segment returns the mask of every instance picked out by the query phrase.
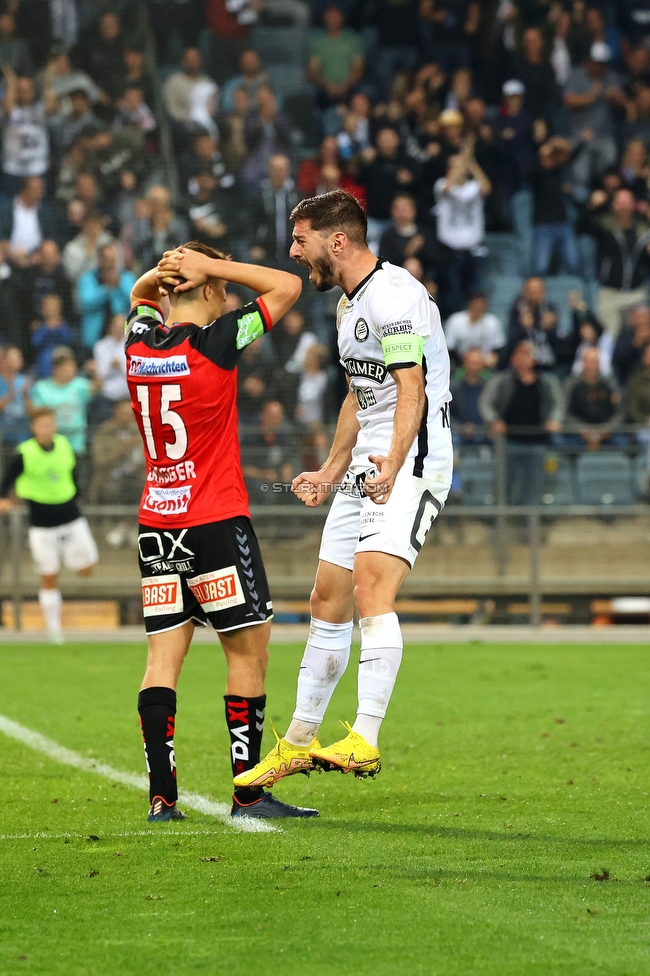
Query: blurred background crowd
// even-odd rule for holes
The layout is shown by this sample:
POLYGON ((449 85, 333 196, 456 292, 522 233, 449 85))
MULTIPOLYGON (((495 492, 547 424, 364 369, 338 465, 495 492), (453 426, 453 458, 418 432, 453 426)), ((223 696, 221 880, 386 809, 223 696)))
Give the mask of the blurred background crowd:
MULTIPOLYGON (((493 503, 503 464, 505 498, 512 503, 631 502, 645 497, 650 426, 650 0, 487 0, 137 0, 2 0, 0 6, 0 423, 3 465, 29 430, 30 409, 50 405, 78 455, 84 497, 95 503, 135 503, 144 477, 140 439, 128 406, 122 340, 131 284, 167 248, 195 238, 244 260, 289 268, 290 211, 302 197, 341 187, 356 195, 367 211, 371 248, 420 279, 440 306, 452 361, 454 433, 459 463, 452 497, 475 504, 493 503)), ((346 386, 336 352, 336 292, 319 295, 307 286, 299 302, 265 339, 244 351, 239 372, 242 460, 253 504, 293 502, 283 485, 300 469, 322 463, 346 386)), ((232 291, 228 308, 244 303, 252 296, 232 291)))

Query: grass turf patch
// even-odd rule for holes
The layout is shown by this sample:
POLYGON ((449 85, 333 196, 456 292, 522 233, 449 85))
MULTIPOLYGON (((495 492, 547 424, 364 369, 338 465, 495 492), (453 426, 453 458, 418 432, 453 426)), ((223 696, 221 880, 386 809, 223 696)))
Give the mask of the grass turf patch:
MULTIPOLYGON (((2 735, 0 971, 92 976, 119 973, 164 976, 222 972, 242 976, 260 967, 289 976, 423 975, 430 976, 587 976, 648 976, 650 961, 647 921, 650 904, 648 819, 647 650, 637 646, 440 646, 408 646, 381 744, 384 770, 374 783, 333 774, 289 779, 275 789, 280 798, 321 808, 320 820, 283 824, 281 833, 246 835, 194 811, 183 824, 146 825, 146 794, 61 764, 2 735)), ((144 764, 135 701, 144 661, 143 646, 110 645, 53 647, 0 645, 1 713, 79 753, 133 773, 144 764)), ((180 683, 176 752, 181 786, 221 801, 228 800, 228 746, 221 695, 225 671, 221 652, 201 644, 192 650, 180 683)), ((268 714, 283 732, 291 713, 301 647, 272 647, 268 714)), ((334 697, 321 737, 325 743, 343 734, 336 719, 354 717, 356 669, 350 668, 334 697)))

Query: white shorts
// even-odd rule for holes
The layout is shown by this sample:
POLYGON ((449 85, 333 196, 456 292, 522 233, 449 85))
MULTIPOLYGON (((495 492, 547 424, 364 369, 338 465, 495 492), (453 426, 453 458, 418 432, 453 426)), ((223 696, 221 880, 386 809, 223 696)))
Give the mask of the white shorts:
POLYGON ((398 474, 392 491, 385 505, 376 505, 368 496, 356 497, 338 491, 333 501, 324 526, 319 555, 319 559, 352 571, 356 553, 377 551, 401 557, 412 567, 433 521, 444 506, 450 486, 412 476, 413 460, 409 458, 398 474))
POLYGON ((69 523, 54 527, 29 527, 29 543, 36 573, 42 576, 58 574, 62 563, 74 572, 93 566, 98 560, 98 550, 86 518, 80 517, 69 523))

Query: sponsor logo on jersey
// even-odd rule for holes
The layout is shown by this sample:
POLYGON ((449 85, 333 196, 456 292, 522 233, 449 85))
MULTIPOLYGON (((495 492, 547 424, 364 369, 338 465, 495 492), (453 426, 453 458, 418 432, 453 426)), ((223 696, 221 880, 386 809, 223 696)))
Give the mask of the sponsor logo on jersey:
POLYGON ((244 314, 238 321, 238 330, 236 338, 236 348, 239 350, 247 346, 264 334, 264 324, 261 316, 258 311, 244 314))
POLYGON ((188 585, 204 611, 211 612, 225 609, 245 603, 245 599, 236 567, 234 565, 213 572, 204 574, 188 580, 188 585))
POLYGON ((169 574, 161 576, 142 578, 142 590, 143 612, 144 616, 157 616, 182 612, 183 604, 180 574, 169 574))
POLYGON ((387 367, 382 363, 377 361, 367 360, 361 360, 350 357, 342 361, 344 368, 349 376, 353 377, 357 376, 383 383, 387 374, 387 367))
POLYGON ((149 485, 143 505, 143 510, 154 512, 161 515, 174 515, 187 512, 191 497, 192 485, 172 488, 162 488, 149 485))
POLYGON ((190 368, 188 364, 186 355, 179 355, 162 358, 147 357, 132 355, 129 359, 129 376, 153 377, 182 376, 190 374, 190 368))
POLYGON ((151 481, 160 485, 171 484, 177 481, 183 481, 189 479, 196 479, 195 465, 193 461, 188 460, 171 466, 163 467, 153 466, 147 475, 147 481, 151 481))
POLYGON ((355 324, 354 331, 355 339, 359 342, 364 342, 368 339, 369 333, 369 328, 365 319, 359 318, 355 324))
POLYGON ((411 320, 401 320, 397 322, 388 324, 382 328, 382 337, 386 337, 394 335, 411 333, 413 331, 411 320))

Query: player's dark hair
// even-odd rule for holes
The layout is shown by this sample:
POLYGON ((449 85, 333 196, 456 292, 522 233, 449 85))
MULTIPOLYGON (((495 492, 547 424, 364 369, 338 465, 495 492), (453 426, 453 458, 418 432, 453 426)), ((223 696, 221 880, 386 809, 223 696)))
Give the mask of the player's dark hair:
POLYGON ((365 245, 367 232, 367 217, 358 201, 351 193, 338 189, 302 201, 294 208, 290 216, 291 221, 309 221, 313 230, 329 233, 343 231, 352 243, 361 246, 365 245))
MULTIPOLYGON (((228 260, 232 260, 231 256, 226 254, 199 241, 191 241, 180 246, 186 249, 201 253, 212 259, 228 260)), ((180 302, 184 303, 193 300, 199 288, 195 288, 188 291, 177 293, 170 292, 169 296, 170 302, 173 304, 180 302)), ((179 281, 184 280, 179 275, 179 281)))
POLYGON ((231 255, 227 255, 222 252, 199 241, 194 240, 179 246, 185 249, 201 253, 213 259, 228 260, 232 260, 231 255))

